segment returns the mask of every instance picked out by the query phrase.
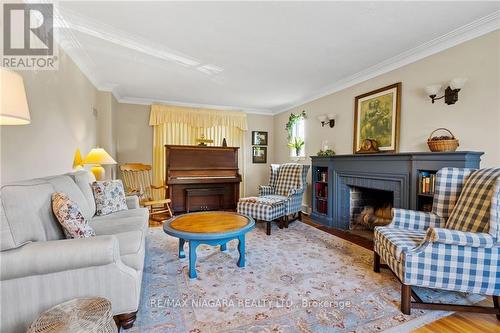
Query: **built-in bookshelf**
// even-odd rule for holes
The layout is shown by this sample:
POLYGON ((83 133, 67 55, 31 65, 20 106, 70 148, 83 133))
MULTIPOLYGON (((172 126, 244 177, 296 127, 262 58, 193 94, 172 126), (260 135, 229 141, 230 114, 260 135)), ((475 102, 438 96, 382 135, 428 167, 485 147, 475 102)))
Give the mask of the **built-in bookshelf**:
POLYGON ((315 174, 314 176, 314 180, 315 211, 319 214, 328 215, 328 196, 329 198, 328 189, 328 167, 318 167, 314 169, 315 174))
POLYGON ((421 211, 432 211, 433 198, 435 190, 436 174, 437 170, 418 170, 417 189, 417 209, 421 211))

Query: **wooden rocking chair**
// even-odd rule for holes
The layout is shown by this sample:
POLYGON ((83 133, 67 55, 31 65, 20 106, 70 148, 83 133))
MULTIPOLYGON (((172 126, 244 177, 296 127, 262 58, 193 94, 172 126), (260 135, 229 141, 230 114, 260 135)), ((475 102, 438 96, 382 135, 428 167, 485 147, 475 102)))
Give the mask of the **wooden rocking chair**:
POLYGON ((119 167, 124 181, 125 189, 128 195, 137 195, 139 198, 141 206, 148 208, 150 213, 150 219, 157 222, 161 222, 165 220, 165 218, 161 216, 168 213, 171 218, 173 215, 170 206, 171 202, 170 198, 166 198, 168 187, 165 185, 161 185, 157 186, 152 184, 151 165, 147 165, 139 163, 131 163, 127 164, 123 164, 119 167), (153 194, 154 190, 158 191, 163 190, 165 193, 165 198, 161 199, 155 200, 153 194))

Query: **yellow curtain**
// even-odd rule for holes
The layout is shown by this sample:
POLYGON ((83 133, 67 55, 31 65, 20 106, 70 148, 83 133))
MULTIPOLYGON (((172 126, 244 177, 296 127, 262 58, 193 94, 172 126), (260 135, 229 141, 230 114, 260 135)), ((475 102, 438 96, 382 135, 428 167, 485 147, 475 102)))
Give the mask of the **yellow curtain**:
MULTIPOLYGON (((166 165, 165 164, 165 152, 164 145, 168 144, 191 145, 197 145, 196 139, 203 135, 208 139, 215 140, 210 146, 221 146, 224 138, 226 139, 228 146, 237 147, 241 147, 238 154, 240 174, 244 177, 244 163, 246 150, 244 146, 244 132, 247 128, 247 121, 246 114, 242 112, 200 109, 163 105, 151 105, 150 124, 153 128, 153 179, 155 184, 163 184, 165 180, 166 165)), ((244 194, 244 178, 240 190, 240 195, 244 194)))

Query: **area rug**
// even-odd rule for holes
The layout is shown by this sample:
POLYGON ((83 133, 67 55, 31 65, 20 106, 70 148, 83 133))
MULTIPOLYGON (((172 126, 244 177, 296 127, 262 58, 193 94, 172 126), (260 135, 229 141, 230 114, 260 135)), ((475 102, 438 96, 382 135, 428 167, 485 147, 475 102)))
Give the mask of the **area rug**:
MULTIPOLYGON (((271 236, 267 236, 262 224, 246 235, 246 268, 237 268, 236 263, 238 258, 237 241, 229 242, 227 252, 221 252, 219 247, 198 246, 197 279, 189 280, 187 259, 178 260, 177 252, 178 240, 163 233, 161 228, 150 229, 146 242, 146 257, 140 308, 135 326, 125 332, 188 332, 192 333, 217 332, 376 332, 384 331, 406 332, 451 313, 447 312, 414 310, 410 317, 399 312, 400 283, 387 269, 378 274, 372 271, 373 252, 300 222, 295 222, 287 229, 280 230, 275 227, 271 236)), ((480 301, 482 297, 458 293, 422 289, 417 291, 424 300, 468 304, 480 301)))

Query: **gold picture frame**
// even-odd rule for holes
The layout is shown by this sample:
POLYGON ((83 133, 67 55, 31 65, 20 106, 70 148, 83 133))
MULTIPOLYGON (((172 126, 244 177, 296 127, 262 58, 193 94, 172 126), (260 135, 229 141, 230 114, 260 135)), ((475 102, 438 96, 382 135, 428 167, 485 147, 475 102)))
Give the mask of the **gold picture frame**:
POLYGON ((380 152, 398 152, 399 146, 400 115, 401 101, 401 89, 402 83, 400 82, 374 90, 364 94, 355 97, 354 135, 353 144, 353 153, 363 153, 362 145, 367 139, 376 140, 380 152))

